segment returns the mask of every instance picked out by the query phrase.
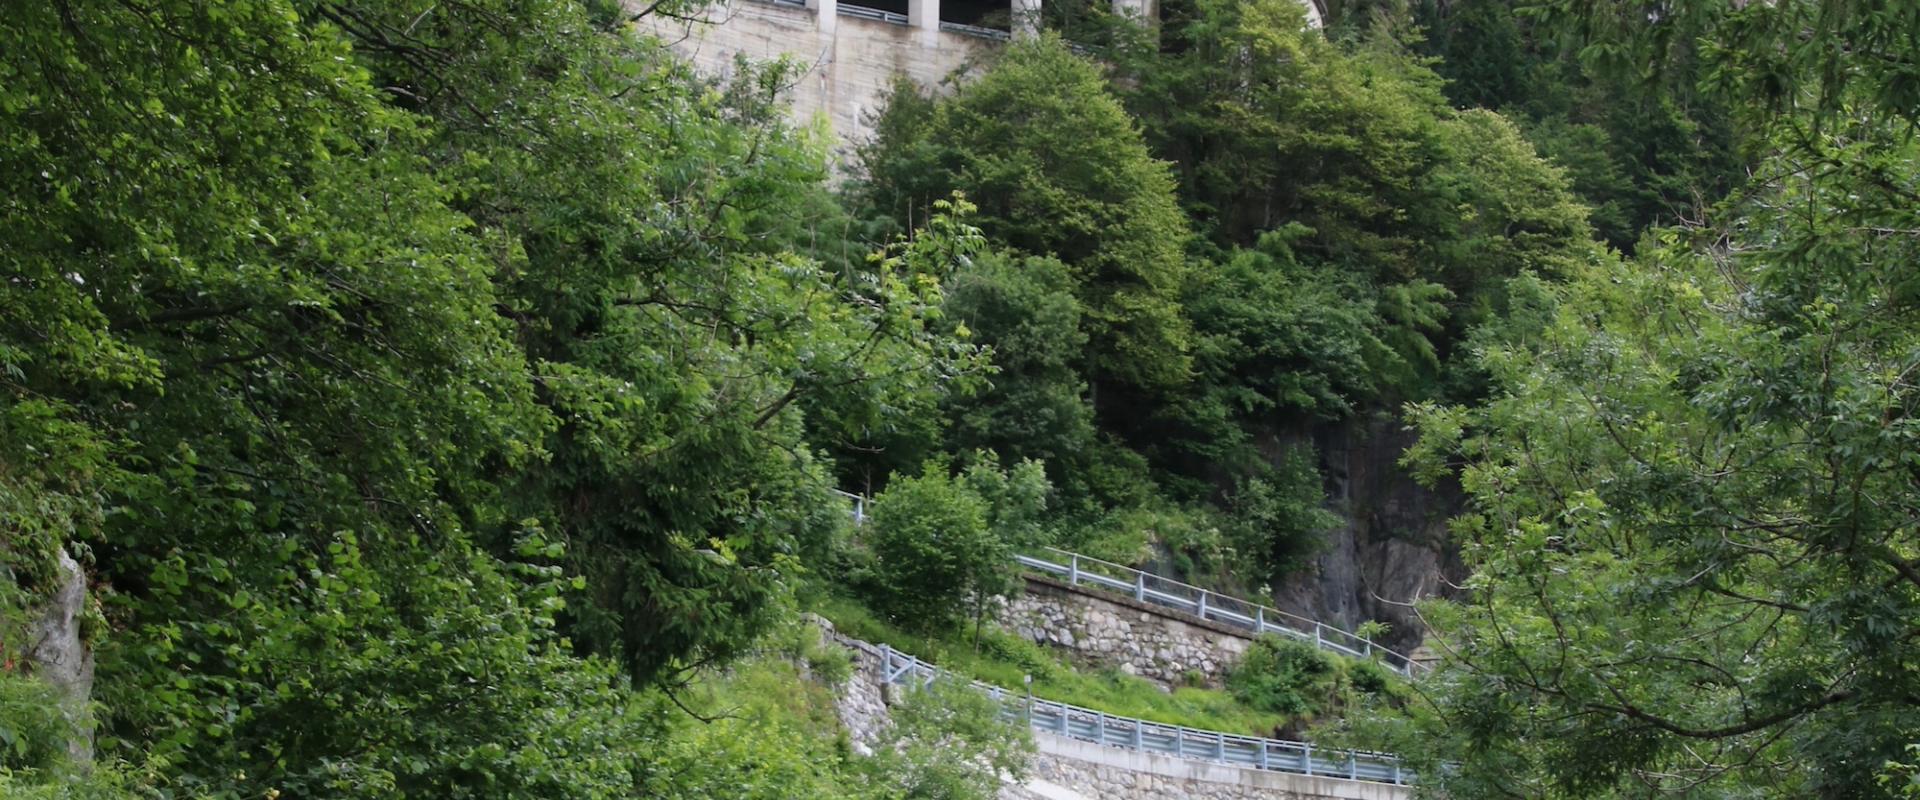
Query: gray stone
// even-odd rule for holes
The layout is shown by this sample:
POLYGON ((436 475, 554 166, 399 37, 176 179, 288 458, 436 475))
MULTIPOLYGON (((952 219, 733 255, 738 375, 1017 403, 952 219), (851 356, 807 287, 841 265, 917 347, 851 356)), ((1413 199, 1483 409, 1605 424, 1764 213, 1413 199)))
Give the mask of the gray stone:
POLYGON ((85 576, 78 563, 62 548, 58 553, 57 565, 61 576, 59 586, 38 610, 38 616, 32 623, 24 658, 33 674, 53 684, 60 692, 62 710, 74 726, 68 741, 69 754, 77 763, 86 764, 92 760, 92 721, 89 706, 94 675, 94 655, 83 638, 81 629, 87 601, 85 576))

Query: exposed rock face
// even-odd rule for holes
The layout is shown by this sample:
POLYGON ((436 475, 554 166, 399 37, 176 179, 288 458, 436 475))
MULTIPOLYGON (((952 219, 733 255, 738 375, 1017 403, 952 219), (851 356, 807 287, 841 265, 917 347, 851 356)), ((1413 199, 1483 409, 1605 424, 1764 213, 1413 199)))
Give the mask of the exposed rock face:
POLYGON ((1069 650, 1086 660, 1156 681, 1168 687, 1184 685, 1197 676, 1202 684, 1218 686, 1251 644, 1245 633, 1160 606, 1142 603, 1116 595, 1093 595, 1071 589, 1053 580, 1029 576, 1023 593, 1007 601, 1001 613, 1002 623, 1030 641, 1069 650))
POLYGON ((25 660, 34 674, 54 685, 61 693, 63 710, 74 725, 74 733, 69 739, 69 753, 78 764, 89 763, 92 757, 92 720, 88 709, 94 673, 94 656, 83 637, 81 627, 87 599, 85 578, 79 564, 62 548, 58 562, 61 578, 57 589, 45 602, 31 626, 25 660))
MULTIPOLYGON (((1447 532, 1447 521, 1462 509, 1465 497, 1451 481, 1433 490, 1420 485, 1396 462, 1415 438, 1400 420, 1387 414, 1323 427, 1310 434, 1320 452, 1329 496, 1345 524, 1329 534, 1328 548, 1316 558, 1311 569, 1275 581, 1274 607, 1350 630, 1369 619, 1389 622, 1393 629, 1382 639, 1385 645, 1408 652, 1419 644, 1424 631, 1415 613, 1403 604, 1429 597, 1446 595, 1465 572, 1447 532)), ((1264 448, 1272 455, 1306 439, 1306 433, 1276 433, 1265 438, 1264 448)))

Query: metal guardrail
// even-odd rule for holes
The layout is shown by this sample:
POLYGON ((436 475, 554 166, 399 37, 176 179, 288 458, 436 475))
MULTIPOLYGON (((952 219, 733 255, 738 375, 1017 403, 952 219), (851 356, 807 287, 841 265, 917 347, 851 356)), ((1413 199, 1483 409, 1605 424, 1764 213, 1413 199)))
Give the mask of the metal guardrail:
POLYGON ((904 26, 910 24, 908 16, 903 14, 856 5, 839 4, 837 7, 839 15, 880 21, 904 26))
MULTIPOLYGON (((1432 671, 1430 667, 1362 636, 1314 620, 1161 577, 1140 570, 1050 547, 1040 550, 1048 556, 1017 554, 1014 559, 1025 568, 1065 577, 1070 586, 1092 588, 1131 596, 1138 601, 1152 603, 1193 614, 1203 619, 1246 629, 1255 636, 1271 633, 1286 636, 1338 654, 1363 659, 1378 657, 1385 666, 1412 679, 1432 671)), ((851 513, 856 525, 867 522, 869 498, 836 489, 834 493, 851 503, 851 513)))
MULTIPOLYGON (((1158 723, 1131 717, 1117 716, 1069 704, 1018 695, 1006 689, 977 681, 969 682, 1001 703, 1006 719, 1024 719, 1031 729, 1118 748, 1185 759, 1210 761, 1238 767, 1338 779, 1408 785, 1416 779, 1412 771, 1402 767, 1397 757, 1376 752, 1317 748, 1307 742, 1244 736, 1158 723)), ((889 684, 923 687, 938 679, 954 677, 930 664, 881 644, 883 678, 889 684)))
POLYGON ((1310 643, 1315 647, 1355 658, 1368 659, 1378 656, 1384 665, 1408 677, 1417 677, 1430 669, 1406 655, 1380 645, 1367 638, 1317 621, 1224 595, 1128 567, 1053 548, 1043 548, 1044 556, 1016 555, 1016 561, 1029 569, 1064 577, 1070 586, 1085 587, 1131 596, 1138 601, 1156 604, 1196 615, 1203 619, 1245 629, 1256 636, 1271 633, 1310 643))
POLYGON ((832 492, 851 503, 851 514, 855 525, 864 524, 868 518, 867 509, 867 497, 837 489, 832 492))

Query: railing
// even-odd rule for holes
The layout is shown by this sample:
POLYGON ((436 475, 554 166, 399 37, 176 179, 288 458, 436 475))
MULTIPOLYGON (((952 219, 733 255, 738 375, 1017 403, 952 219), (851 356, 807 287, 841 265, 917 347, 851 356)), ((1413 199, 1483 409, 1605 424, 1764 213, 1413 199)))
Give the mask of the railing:
POLYGON ((838 11, 839 15, 885 22, 900 25, 909 25, 908 15, 856 5, 838 4, 838 11))
POLYGON ((1138 601, 1151 603, 1190 613, 1207 620, 1245 629, 1256 636, 1271 633, 1310 643, 1316 647, 1355 658, 1379 657, 1386 666, 1412 678, 1424 672, 1427 667, 1392 649, 1381 646, 1367 638, 1313 620, 1154 575, 1136 569, 1053 548, 1045 548, 1037 555, 1016 555, 1017 562, 1030 569, 1063 577, 1070 586, 1085 587, 1131 596, 1138 601))
POLYGON ((851 502, 851 514, 855 525, 864 524, 868 517, 866 510, 868 499, 859 495, 834 488, 833 493, 851 502))
MULTIPOLYGON (((1191 613, 1204 619, 1246 629, 1253 635, 1277 634, 1312 644, 1318 648, 1360 659, 1379 658, 1386 666, 1410 678, 1425 674, 1430 668, 1397 651, 1375 643, 1370 639, 1314 620, 1161 577, 1143 571, 1048 546, 1035 555, 1016 554, 1016 562, 1029 569, 1065 577, 1070 586, 1092 588, 1131 596, 1136 600, 1191 613)), ((834 493, 849 501, 856 526, 868 520, 868 498, 836 489, 834 493)))
MULTIPOLYGON (((1178 758, 1210 761, 1245 768, 1339 779, 1409 785, 1416 776, 1391 755, 1373 752, 1316 748, 1308 742, 1251 737, 1156 723, 1028 696, 1023 698, 1008 690, 973 680, 972 685, 1000 702, 1006 719, 1025 719, 1031 729, 1108 746, 1178 758)), ((930 664, 882 644, 882 672, 885 683, 921 687, 951 675, 930 664)))
POLYGON ((1011 36, 1008 31, 987 27, 942 21, 939 25, 940 30, 959 34, 999 41, 1009 41, 1011 36))

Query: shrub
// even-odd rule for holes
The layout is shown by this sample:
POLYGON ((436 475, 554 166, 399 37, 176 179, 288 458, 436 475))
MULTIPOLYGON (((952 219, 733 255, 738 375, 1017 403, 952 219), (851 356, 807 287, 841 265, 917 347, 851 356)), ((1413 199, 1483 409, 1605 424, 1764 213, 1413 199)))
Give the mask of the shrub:
POLYGON ((1274 636, 1265 636, 1255 641, 1240 663, 1231 670, 1226 681, 1228 689, 1241 701, 1260 710, 1295 717, 1311 717, 1330 708, 1336 699, 1342 670, 1335 656, 1306 644, 1274 636))
POLYGON ((926 632, 956 621, 966 614, 980 620, 990 599, 1018 588, 1012 558, 1016 549, 1039 544, 1046 539, 1037 522, 1050 487, 1038 462, 1025 461, 1004 473, 991 456, 985 456, 958 476, 950 473, 945 463, 932 461, 920 475, 895 479, 875 501, 869 543, 876 558, 870 590, 875 607, 897 623, 926 632))

